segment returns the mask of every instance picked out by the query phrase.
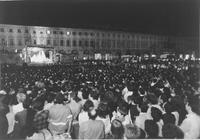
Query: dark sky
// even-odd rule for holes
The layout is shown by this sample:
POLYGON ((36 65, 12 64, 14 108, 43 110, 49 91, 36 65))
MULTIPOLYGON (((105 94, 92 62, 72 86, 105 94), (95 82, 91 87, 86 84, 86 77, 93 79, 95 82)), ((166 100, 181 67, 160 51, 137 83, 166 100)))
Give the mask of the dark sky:
POLYGON ((199 28, 199 4, 198 0, 50 0, 37 0, 35 1, 29 1, 7 2, 0 2, 0 23, 16 24, 29 25, 52 26, 64 27, 87 28, 118 30, 137 32, 148 33, 153 33, 166 35, 189 36, 198 36, 199 28))

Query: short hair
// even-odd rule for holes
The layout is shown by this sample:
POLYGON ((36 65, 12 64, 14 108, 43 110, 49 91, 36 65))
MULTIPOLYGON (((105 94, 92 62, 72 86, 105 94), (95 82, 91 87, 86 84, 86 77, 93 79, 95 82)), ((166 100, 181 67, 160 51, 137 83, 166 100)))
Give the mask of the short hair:
POLYGON ((176 125, 172 124, 169 123, 169 124, 164 125, 162 128, 162 133, 164 138, 169 139, 183 139, 184 138, 184 134, 182 130, 178 127, 176 125))
POLYGON ((92 91, 91 90, 90 95, 93 99, 98 100, 99 96, 99 95, 97 91, 92 91))
POLYGON ((82 91, 82 95, 83 99, 88 99, 89 95, 88 91, 85 89, 82 91))
POLYGON ((43 110, 44 104, 44 102, 40 100, 35 100, 37 101, 34 101, 33 105, 32 103, 32 108, 38 110, 39 111, 43 110))
POLYGON ((174 111, 176 109, 174 109, 172 104, 168 102, 164 105, 165 111, 166 113, 170 113, 174 111))
POLYGON ((94 107, 94 106, 93 102, 91 100, 87 100, 83 106, 83 110, 87 112, 90 110, 92 110, 90 109, 94 107))
POLYGON ((172 114, 165 113, 162 118, 162 119, 165 125, 166 124, 171 123, 171 124, 175 124, 175 122, 176 120, 174 115, 172 114))
POLYGON ((141 112, 147 112, 148 109, 148 105, 145 103, 144 103, 140 105, 141 112))
POLYGON ((140 138, 141 133, 141 129, 135 125, 129 124, 125 126, 125 137, 128 139, 136 139, 140 138))
POLYGON ((155 121, 151 120, 146 120, 145 123, 145 129, 146 133, 150 136, 149 137, 153 138, 157 138, 158 137, 158 133, 159 129, 158 126, 155 121))
POLYGON ((55 98, 55 99, 54 103, 59 104, 63 104, 64 100, 65 99, 63 94, 59 93, 58 93, 55 98))
POLYGON ((124 128, 121 121, 120 121, 116 119, 114 119, 111 123, 111 132, 113 136, 114 139, 122 139, 124 134, 124 128))
POLYGON ((200 109, 199 105, 200 107, 200 102, 198 97, 196 96, 188 96, 187 101, 188 101, 188 105, 190 106, 192 111, 197 114, 200 115, 200 109))
POLYGON ((148 94, 147 97, 148 101, 152 104, 157 104, 158 102, 158 98, 153 94, 148 94))
POLYGON ((109 114, 108 109, 108 103, 104 102, 100 102, 98 106, 97 111, 98 116, 103 117, 101 118, 105 118, 107 114, 108 115, 109 114))
POLYGON ((162 112, 160 111, 161 110, 155 107, 152 107, 151 110, 151 115, 154 121, 157 122, 162 118, 162 112))

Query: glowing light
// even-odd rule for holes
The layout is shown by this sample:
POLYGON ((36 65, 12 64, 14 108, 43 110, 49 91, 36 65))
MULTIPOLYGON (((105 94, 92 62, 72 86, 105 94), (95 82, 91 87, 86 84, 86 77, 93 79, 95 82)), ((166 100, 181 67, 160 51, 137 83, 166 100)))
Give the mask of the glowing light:
POLYGON ((71 32, 67 31, 67 35, 70 35, 70 33, 71 32))
POLYGON ((47 34, 50 34, 50 30, 47 30, 47 34))

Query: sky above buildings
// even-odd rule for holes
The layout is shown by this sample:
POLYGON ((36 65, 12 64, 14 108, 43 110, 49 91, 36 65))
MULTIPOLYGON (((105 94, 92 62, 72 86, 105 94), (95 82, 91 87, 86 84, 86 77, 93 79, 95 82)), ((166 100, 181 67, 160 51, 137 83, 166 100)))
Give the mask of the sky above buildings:
POLYGON ((200 11, 199 8, 200 4, 198 0, 37 0, 33 1, 28 0, 22 1, 0 2, 0 23, 10 24, 29 25, 48 26, 52 26, 72 28, 83 28, 117 30, 136 32, 146 33, 167 35, 186 36, 198 36, 199 32, 199 15, 200 11))

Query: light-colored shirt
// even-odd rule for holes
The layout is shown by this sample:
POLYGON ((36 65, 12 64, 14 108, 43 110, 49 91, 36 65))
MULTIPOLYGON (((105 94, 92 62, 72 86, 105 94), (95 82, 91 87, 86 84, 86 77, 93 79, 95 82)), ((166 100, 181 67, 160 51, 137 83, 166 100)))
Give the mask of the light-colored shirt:
POLYGON ((48 110, 54 105, 53 101, 52 103, 48 103, 44 106, 44 110, 48 110))
POLYGON ((9 106, 10 110, 11 111, 7 114, 6 115, 8 122, 8 130, 7 134, 9 134, 14 130, 15 118, 15 114, 14 114, 11 106, 9 106))
POLYGON ((15 114, 24 110, 23 105, 22 103, 18 103, 17 105, 13 105, 12 110, 13 108, 13 113, 15 114))
POLYGON ((104 139, 105 135, 104 131, 105 132, 104 128, 105 130, 105 127, 102 121, 98 120, 89 120, 87 121, 82 123, 82 125, 80 125, 79 134, 79 139, 104 139))
POLYGON ((79 123, 80 126, 83 122, 85 122, 89 120, 88 112, 82 111, 79 115, 78 119, 79 123))
POLYGON ((97 116, 96 120, 100 120, 104 123, 105 129, 105 134, 108 134, 110 131, 111 127, 111 123, 109 115, 107 115, 106 118, 99 118, 101 117, 97 116))
POLYGON ((49 128, 51 132, 59 134, 60 133, 66 132, 64 131, 68 129, 67 123, 68 124, 70 119, 71 119, 72 116, 69 106, 61 104, 54 104, 49 110, 49 124, 48 128, 49 128))
POLYGON ((145 125, 144 127, 145 120, 149 119, 148 118, 148 114, 146 113, 141 112, 139 115, 139 116, 136 117, 135 124, 140 128, 144 130, 144 129, 145 125))
POLYGON ((73 117, 73 119, 77 119, 78 116, 81 111, 82 106, 80 104, 73 100, 70 100, 72 101, 68 104, 71 110, 73 117))
POLYGON ((196 139, 200 137, 200 116, 199 116, 196 114, 192 112, 193 113, 190 113, 188 114, 186 119, 184 119, 180 127, 184 133, 184 138, 191 139, 196 139))

